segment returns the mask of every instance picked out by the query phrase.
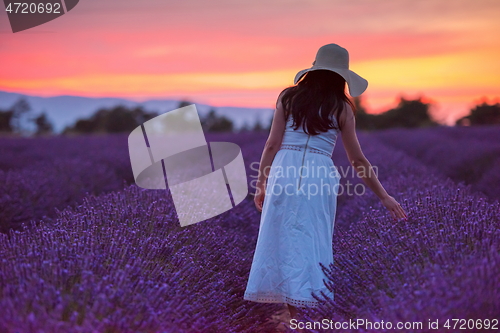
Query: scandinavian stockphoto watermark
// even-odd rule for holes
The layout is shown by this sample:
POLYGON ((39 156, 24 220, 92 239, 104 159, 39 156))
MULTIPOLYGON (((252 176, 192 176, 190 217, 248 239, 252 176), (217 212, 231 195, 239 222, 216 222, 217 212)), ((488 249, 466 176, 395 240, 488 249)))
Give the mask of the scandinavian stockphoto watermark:
POLYGON ((65 14, 74 8, 78 4, 79 0, 30 0, 26 1, 12 0, 4 0, 5 10, 9 19, 10 25, 13 32, 14 33, 32 28, 53 20, 65 14))
MULTIPOLYGON (((366 186, 362 183, 354 183, 347 179, 344 184, 340 182, 341 178, 363 178, 371 176, 372 174, 378 177, 378 169, 375 165, 370 168, 347 166, 337 166, 333 164, 329 166, 323 165, 317 165, 314 160, 307 160, 300 166, 290 165, 284 166, 278 165, 274 166, 270 166, 264 171, 268 178, 266 192, 275 195, 301 195, 306 196, 308 200, 315 196, 332 195, 343 195, 352 196, 356 195, 360 196, 366 194, 366 186)), ((257 186, 257 180, 259 176, 259 162, 254 162, 249 166, 253 171, 257 171, 257 175, 251 175, 252 179, 250 184, 257 194, 260 190, 257 186)))
POLYGON ((187 226, 210 218, 229 210, 244 200, 248 194, 248 188, 246 172, 240 147, 234 143, 226 142, 207 142, 201 124, 195 104, 191 104, 165 113, 147 121, 132 131, 128 138, 129 153, 135 181, 139 187, 147 189, 164 189, 169 188, 181 226, 187 226))

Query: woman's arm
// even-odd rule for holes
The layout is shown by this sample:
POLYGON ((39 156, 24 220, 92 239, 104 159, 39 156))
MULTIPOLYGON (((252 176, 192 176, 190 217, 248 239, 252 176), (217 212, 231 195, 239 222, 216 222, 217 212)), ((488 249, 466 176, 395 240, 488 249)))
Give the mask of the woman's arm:
POLYGON ((265 194, 265 186, 269 171, 275 156, 281 145, 286 124, 284 111, 281 102, 281 95, 278 99, 272 122, 269 136, 264 147, 260 162, 256 187, 256 191, 254 199, 255 204, 258 210, 262 212, 262 207, 265 194))
POLYGON ((347 155, 352 166, 356 169, 358 176, 360 176, 364 182, 378 197, 394 218, 407 218, 406 214, 398 202, 393 197, 388 194, 378 179, 370 163, 363 153, 358 141, 355 129, 355 119, 354 114, 350 105, 346 103, 346 110, 342 112, 340 122, 342 139, 347 155))

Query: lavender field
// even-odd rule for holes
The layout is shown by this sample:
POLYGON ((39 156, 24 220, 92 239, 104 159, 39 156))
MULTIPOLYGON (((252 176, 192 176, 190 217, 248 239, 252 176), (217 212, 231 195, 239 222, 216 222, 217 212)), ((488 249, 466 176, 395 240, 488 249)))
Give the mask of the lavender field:
MULTIPOLYGON (((251 195, 234 209, 211 219, 184 228, 180 228, 168 190, 144 190, 134 185, 127 146, 127 133, 102 136, 55 137, 31 139, 0 138, 0 300, 0 332, 276 332, 275 325, 267 320, 283 306, 242 300, 258 235, 260 213, 255 209, 251 195)), ((444 322, 448 319, 500 319, 500 130, 499 126, 470 128, 397 129, 359 134, 360 143, 387 191, 401 202, 408 215, 408 221, 395 222, 371 191, 359 196, 340 195, 334 235, 334 266, 324 267, 326 284, 335 292, 334 300, 315 294, 322 307, 303 311, 304 318, 326 318, 338 321, 361 318, 373 321, 420 321, 426 324, 429 319, 444 322)), ((259 162, 267 133, 207 134, 207 140, 235 142, 242 148, 249 184, 256 174, 250 163, 259 162)), ((340 139, 332 159, 339 168, 349 166, 340 139)), ((348 329, 341 332, 381 332, 385 330, 348 329)), ((341 182, 361 182, 349 173, 341 182)))

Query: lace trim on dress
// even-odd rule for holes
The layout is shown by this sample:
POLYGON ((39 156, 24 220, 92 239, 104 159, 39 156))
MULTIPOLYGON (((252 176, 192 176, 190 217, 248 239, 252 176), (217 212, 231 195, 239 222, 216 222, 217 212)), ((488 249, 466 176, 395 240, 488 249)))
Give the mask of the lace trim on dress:
MULTIPOLYGON (((300 146, 293 145, 289 145, 283 144, 285 145, 281 145, 280 149, 289 149, 298 151, 302 151, 306 148, 304 148, 300 146)), ((331 156, 330 154, 320 150, 313 148, 310 147, 306 149, 308 152, 322 154, 326 156, 331 158, 331 156)))
POLYGON ((263 292, 253 293, 245 292, 244 299, 246 300, 263 303, 285 303, 289 304, 293 306, 302 307, 319 307, 319 302, 315 300, 311 301, 298 300, 278 293, 272 292, 263 292))

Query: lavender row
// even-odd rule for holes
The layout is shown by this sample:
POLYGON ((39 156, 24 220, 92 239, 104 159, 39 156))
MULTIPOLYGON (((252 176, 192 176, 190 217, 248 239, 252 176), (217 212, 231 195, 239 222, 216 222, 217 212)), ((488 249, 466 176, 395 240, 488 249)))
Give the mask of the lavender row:
POLYGON ((120 135, 103 136, 59 137, 45 137, 33 139, 27 138, 2 138, 0 164, 5 169, 0 171, 0 232, 6 233, 10 229, 18 230, 32 221, 37 221, 46 216, 46 221, 55 216, 55 208, 61 209, 79 203, 86 194, 99 194, 122 189, 124 185, 132 183, 133 179, 128 152, 126 136, 120 135))
POLYGON ((98 163, 109 164, 115 167, 122 166, 117 170, 124 179, 133 180, 130 166, 130 162, 126 163, 128 158, 127 134, 108 134, 96 135, 62 136, 52 136, 31 138, 15 137, 0 137, 0 170, 7 171, 15 171, 33 168, 35 163, 42 162, 51 162, 55 159, 70 159, 79 158, 98 163))
MULTIPOLYGON (((259 226, 259 217, 250 198, 231 211, 205 222, 186 228, 179 228, 168 192, 139 189, 133 185, 122 191, 85 199, 81 205, 62 211, 52 225, 41 223, 32 230, 3 237, 0 241, 1 306, 6 310, 0 315, 1 331, 32 331, 187 332, 266 332, 265 318, 279 306, 244 301, 243 297, 259 226)), ((411 218, 405 223, 392 222, 374 194, 340 197, 334 240, 335 265, 325 270, 325 277, 334 288, 335 300, 327 300, 316 314, 328 318, 346 319, 350 317, 392 320, 419 316, 418 304, 438 304, 427 309, 432 318, 469 311, 464 305, 469 299, 476 300, 475 306, 491 312, 499 308, 497 291, 493 287, 497 271, 491 265, 497 264, 499 207, 485 201, 468 188, 446 180, 407 155, 391 149, 368 136, 361 136, 362 145, 369 160, 379 168, 379 176, 390 193, 403 202, 411 218), (467 284, 472 285, 466 294, 456 288, 467 284), (477 303, 483 297, 487 302, 477 303)), ((249 135, 239 137, 215 136, 208 141, 232 141, 241 145, 246 166, 259 159, 265 136, 249 135)), ((340 145, 334 157, 335 165, 348 166, 340 145)))
MULTIPOLYGON (((20 230, 24 226, 44 218, 45 223, 49 223, 50 219, 55 216, 55 208, 61 209, 78 203, 88 194, 97 194, 120 190, 134 181, 128 152, 127 134, 111 134, 109 135, 87 135, 71 137, 42 137, 34 139, 26 138, 0 138, 0 232, 6 233, 10 229, 20 230)), ((265 141, 265 136, 261 134, 243 133, 239 135, 229 135, 211 134, 206 138, 210 141, 231 141, 241 144, 245 160, 249 161, 247 157, 257 155, 265 141)), ((248 174, 256 173, 247 161, 246 165, 248 174)))
MULTIPOLYGON (((169 191, 144 190, 132 185, 122 191, 99 196, 87 196, 80 205, 60 211, 56 209, 58 217, 49 224, 44 220, 24 232, 12 232, 0 240, 1 274, 0 279, 1 291, 0 304, 9 310, 0 315, 0 331, 101 332, 207 332, 214 331, 237 332, 272 331, 272 327, 265 323, 269 314, 279 309, 280 305, 267 305, 244 301, 243 294, 257 235, 260 215, 256 211, 250 197, 234 209, 213 219, 185 228, 179 226, 169 191)), ((249 134, 237 138, 218 135, 211 136, 210 141, 235 141, 241 145, 246 167, 251 171, 250 162, 258 161, 266 136, 249 134)))
POLYGON ((435 168, 442 174, 457 182, 464 182, 471 185, 474 190, 485 194, 492 200, 500 199, 500 126, 482 126, 480 127, 442 127, 438 128, 409 130, 405 129, 394 129, 378 132, 373 135, 385 143, 417 158, 427 165, 435 168))
MULTIPOLYGON (((463 318, 486 319, 498 318, 500 306, 500 209, 498 202, 491 203, 468 187, 444 178, 404 153, 392 150, 380 143, 370 135, 361 135, 360 140, 370 161, 379 167, 379 176, 386 189, 402 203, 409 216, 408 221, 393 221, 374 195, 351 197, 340 210, 334 237, 334 265, 324 268, 327 284, 334 292, 334 300, 317 295, 323 303, 319 309, 308 312, 309 318, 328 318, 339 321, 361 318, 372 321, 399 322, 421 321, 425 332, 428 319, 437 320, 442 324, 451 318, 463 318), (366 207, 360 220, 358 206, 366 207), (343 221, 354 216, 350 223, 343 221)), ((385 330, 360 328, 352 332, 380 332, 385 330)))
MULTIPOLYGON (((281 305, 259 304, 242 300, 258 231, 260 213, 255 210, 251 197, 231 211, 216 218, 187 228, 180 228, 168 192, 142 190, 133 185, 123 191, 96 197, 86 197, 82 205, 59 212, 58 218, 50 224, 41 222, 25 232, 12 234, 0 241, 1 273, 2 296, 0 304, 9 310, 3 313, 0 319, 4 326, 0 330, 15 331, 88 332, 92 331, 125 332, 207 332, 214 331, 237 332, 273 331, 264 321, 281 305)), ((256 175, 250 164, 259 161, 266 135, 245 134, 234 138, 223 135, 212 135, 208 141, 233 141, 241 146, 249 177, 256 175)))
MULTIPOLYGON (((62 211, 52 225, 40 224, 28 231, 11 233, 9 240, 5 234, 0 241, 0 280, 1 290, 0 305, 4 310, 0 315, 0 330, 7 332, 69 332, 243 332, 266 331, 266 313, 261 311, 261 305, 242 300, 258 228, 258 215, 249 199, 229 212, 212 219, 184 228, 180 228, 170 197, 166 191, 144 190, 132 185, 120 192, 87 197, 80 206, 62 211)), ((267 307, 271 311, 277 311, 279 305, 267 307)))

